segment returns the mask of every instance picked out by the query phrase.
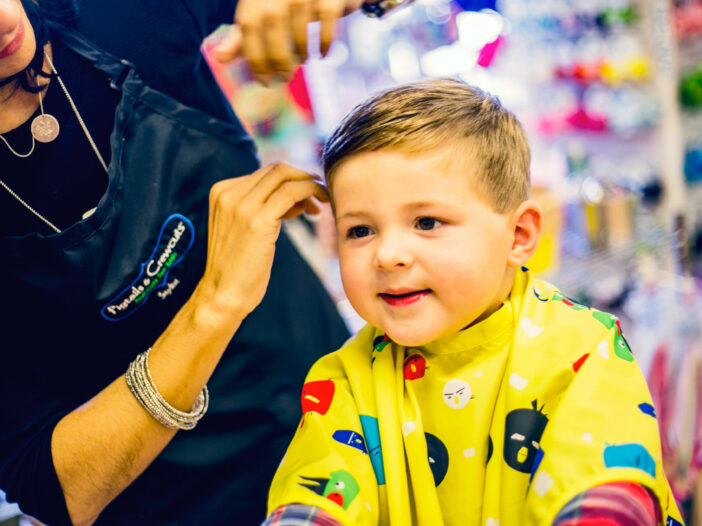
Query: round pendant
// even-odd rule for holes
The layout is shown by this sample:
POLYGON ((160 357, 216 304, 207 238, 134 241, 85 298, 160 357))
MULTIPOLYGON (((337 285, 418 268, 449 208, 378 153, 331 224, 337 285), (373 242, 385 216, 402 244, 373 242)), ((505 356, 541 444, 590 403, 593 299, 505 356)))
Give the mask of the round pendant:
POLYGON ((48 114, 42 114, 33 119, 31 126, 31 133, 36 140, 43 143, 47 143, 56 139, 59 133, 60 127, 56 118, 48 114))

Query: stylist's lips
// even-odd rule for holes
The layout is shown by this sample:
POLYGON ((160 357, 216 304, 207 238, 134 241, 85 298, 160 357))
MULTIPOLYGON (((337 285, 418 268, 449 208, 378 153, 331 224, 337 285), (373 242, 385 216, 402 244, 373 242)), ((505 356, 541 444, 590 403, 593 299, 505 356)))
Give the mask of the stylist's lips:
POLYGON ((0 59, 5 58, 15 53, 20 47, 22 43, 24 36, 24 25, 21 20, 16 31, 16 34, 12 41, 1 50, 0 51, 0 59))

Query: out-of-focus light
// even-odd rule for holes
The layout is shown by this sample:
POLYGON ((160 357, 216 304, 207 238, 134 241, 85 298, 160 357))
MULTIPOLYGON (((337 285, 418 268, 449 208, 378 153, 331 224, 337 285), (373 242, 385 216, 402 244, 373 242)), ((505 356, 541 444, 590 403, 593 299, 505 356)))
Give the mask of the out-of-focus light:
POLYGON ((328 65, 334 67, 340 66, 345 63, 349 56, 349 50, 347 45, 342 40, 338 39, 333 42, 326 57, 320 59, 328 65))
POLYGON ((532 103, 529 97, 528 91, 523 89, 518 83, 515 83, 513 78, 509 77, 495 75, 483 68, 477 67, 460 73, 459 77, 468 84, 478 87, 491 94, 498 97, 503 104, 509 108, 521 108, 528 104, 532 103))
POLYGON ((438 25, 443 25, 449 22, 451 18, 452 13, 451 8, 448 3, 436 3, 436 4, 427 6, 426 11, 427 18, 432 22, 438 25))
POLYGON ((467 11, 463 11, 456 16, 456 22, 460 44, 469 49, 480 49, 488 43, 495 41, 502 31, 504 27, 504 22, 502 17, 499 13, 489 10, 484 10, 479 12, 467 11))
POLYGON ((354 13, 348 16, 346 20, 347 21, 348 43, 350 48, 351 60, 356 64, 364 68, 382 68, 384 56, 377 51, 382 48, 385 41, 388 30, 387 24, 383 23, 376 19, 354 13))
POLYGON ((393 44, 390 48, 388 52, 389 65, 391 74, 394 80, 399 83, 410 82, 421 78, 421 71, 418 56, 413 46, 409 42, 400 41, 393 44))
POLYGON ((595 204, 601 203, 605 196, 605 192, 601 184, 597 180, 592 177, 588 177, 582 182, 581 191, 583 197, 588 203, 595 204))
POLYGON ((424 54, 420 60, 422 70, 427 76, 434 77, 453 76, 471 69, 476 65, 479 52, 478 50, 467 49, 458 43, 447 46, 441 46, 424 54))

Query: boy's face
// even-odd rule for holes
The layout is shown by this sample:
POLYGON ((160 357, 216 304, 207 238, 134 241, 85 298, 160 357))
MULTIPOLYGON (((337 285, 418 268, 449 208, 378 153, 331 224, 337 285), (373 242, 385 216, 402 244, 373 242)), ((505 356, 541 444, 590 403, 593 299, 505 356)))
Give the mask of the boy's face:
POLYGON ((511 289, 513 272, 507 261, 515 237, 510 214, 499 214, 472 187, 471 161, 451 162, 449 150, 411 155, 388 149, 352 155, 336 169, 331 188, 337 225, 340 266, 344 287, 351 304, 366 321, 384 331, 394 341, 405 346, 418 346, 456 332, 477 320, 483 319, 499 308, 511 289))

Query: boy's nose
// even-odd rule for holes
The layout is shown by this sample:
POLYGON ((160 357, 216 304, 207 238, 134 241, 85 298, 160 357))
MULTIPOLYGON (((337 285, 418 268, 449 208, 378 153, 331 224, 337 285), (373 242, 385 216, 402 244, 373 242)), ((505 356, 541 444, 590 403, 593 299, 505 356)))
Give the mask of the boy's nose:
POLYGON ((397 268, 407 267, 411 265, 414 259, 411 249, 403 242, 401 238, 393 236, 385 236, 378 239, 378 244, 375 256, 375 265, 377 269, 384 270, 389 270, 397 268))

